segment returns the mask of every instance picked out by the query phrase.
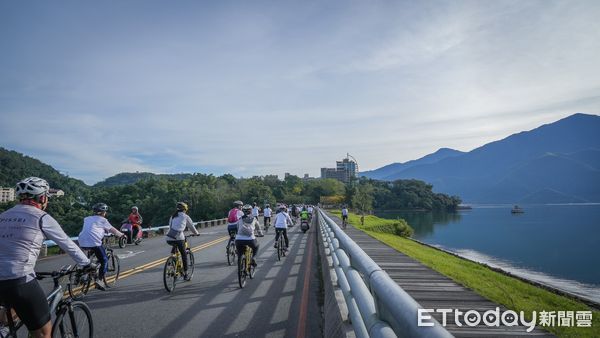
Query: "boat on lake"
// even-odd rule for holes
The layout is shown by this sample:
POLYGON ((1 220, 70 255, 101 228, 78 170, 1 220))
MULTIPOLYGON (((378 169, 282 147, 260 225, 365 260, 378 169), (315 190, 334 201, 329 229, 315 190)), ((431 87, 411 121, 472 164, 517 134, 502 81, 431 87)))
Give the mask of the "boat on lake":
POLYGON ((524 213, 523 207, 522 209, 520 206, 516 205, 514 205, 511 211, 511 213, 516 214, 520 213, 524 213))

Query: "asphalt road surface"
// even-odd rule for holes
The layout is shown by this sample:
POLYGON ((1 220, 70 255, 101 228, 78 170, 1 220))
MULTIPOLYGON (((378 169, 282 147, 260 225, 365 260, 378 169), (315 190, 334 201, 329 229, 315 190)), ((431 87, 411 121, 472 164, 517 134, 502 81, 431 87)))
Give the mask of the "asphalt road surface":
MULTIPOLYGON (((95 337, 322 337, 322 320, 320 300, 320 283, 318 267, 317 233, 313 222, 310 230, 304 235, 297 226, 288 229, 290 248, 288 255, 278 262, 274 247, 274 232, 272 227, 266 235, 258 238, 260 248, 257 257, 258 265, 254 279, 248 280, 244 289, 239 288, 237 276, 237 265, 227 265, 225 249, 228 237, 225 225, 200 229, 201 236, 189 239, 195 258, 195 271, 192 281, 178 283, 174 292, 168 293, 164 288, 162 278, 164 262, 171 251, 163 236, 146 239, 138 246, 130 245, 125 248, 113 248, 121 260, 121 275, 115 287, 105 291, 93 290, 83 299, 92 310, 95 337)), ((39 260, 35 271, 52 271, 72 262, 68 256, 60 255, 39 260)), ((49 290, 51 282, 44 281, 43 286, 49 290)))

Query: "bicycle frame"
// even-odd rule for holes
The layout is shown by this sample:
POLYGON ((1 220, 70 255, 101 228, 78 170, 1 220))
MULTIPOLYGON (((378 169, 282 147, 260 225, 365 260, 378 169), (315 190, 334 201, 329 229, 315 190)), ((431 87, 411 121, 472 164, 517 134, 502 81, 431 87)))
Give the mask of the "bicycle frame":
MULTIPOLYGON (((47 301, 49 305, 50 309, 50 313, 58 313, 58 309, 63 306, 63 304, 67 305, 70 301, 68 297, 63 301, 63 294, 64 294, 62 285, 60 285, 59 281, 65 274, 57 273, 59 274, 54 275, 54 273, 37 273, 40 275, 52 276, 54 284, 53 290, 47 296, 47 301)), ((22 321, 15 323, 12 313, 12 307, 5 306, 6 311, 7 321, 9 332, 6 338, 11 337, 17 337, 17 331, 24 325, 22 321)), ((62 269, 61 271, 71 270, 70 266, 68 269, 62 269)))

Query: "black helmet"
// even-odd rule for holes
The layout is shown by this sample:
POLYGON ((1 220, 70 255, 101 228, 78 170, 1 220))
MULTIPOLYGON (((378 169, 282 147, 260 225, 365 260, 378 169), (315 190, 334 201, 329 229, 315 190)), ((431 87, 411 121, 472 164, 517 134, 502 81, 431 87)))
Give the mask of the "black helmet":
POLYGON ((108 211, 108 205, 104 203, 96 203, 92 208, 94 212, 98 213, 100 212, 104 212, 108 211))

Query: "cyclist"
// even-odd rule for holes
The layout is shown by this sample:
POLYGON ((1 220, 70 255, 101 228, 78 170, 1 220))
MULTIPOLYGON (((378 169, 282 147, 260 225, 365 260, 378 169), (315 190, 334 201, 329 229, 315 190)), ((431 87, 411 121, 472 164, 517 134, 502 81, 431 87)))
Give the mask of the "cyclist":
POLYGON ((257 253, 259 248, 259 245, 254 234, 255 227, 259 226, 258 220, 251 215, 253 207, 248 204, 242 207, 243 216, 241 218, 238 222, 238 228, 237 233, 235 237, 235 243, 238 255, 238 257, 242 255, 246 245, 253 249, 252 259, 252 265, 257 266, 255 259, 257 253))
POLYGON ((102 245, 102 241, 106 233, 111 233, 118 237, 124 236, 125 235, 112 226, 106 218, 108 207, 105 203, 98 203, 93 206, 94 215, 90 216, 84 218, 83 228, 79 235, 78 240, 80 248, 93 251, 95 255, 100 263, 100 270, 98 278, 96 281, 96 288, 104 291, 108 286, 105 282, 104 278, 108 268, 108 258, 104 246, 102 245))
POLYGON ((13 308, 30 332, 33 337, 50 337, 52 328, 50 310, 44 292, 35 277, 34 268, 45 236, 53 241, 63 250, 80 266, 85 266, 86 270, 94 269, 95 265, 91 263, 83 251, 69 238, 55 219, 44 211, 48 205, 48 197, 49 185, 43 178, 29 177, 17 183, 15 193, 19 200, 19 204, 0 214, 0 266, 0 302, 4 303, 13 308))
POLYGON ((171 216, 169 222, 169 230, 167 234, 167 243, 172 246, 171 253, 175 253, 175 250, 179 250, 183 261, 184 275, 184 280, 189 281, 190 277, 187 272, 188 270, 188 259, 185 253, 185 237, 184 232, 186 228, 191 231, 195 235, 199 235, 198 231, 195 227, 191 218, 187 215, 188 209, 188 205, 183 202, 178 202, 176 205, 176 211, 171 216))
POLYGON ((233 202, 233 207, 228 213, 228 226, 227 228, 230 238, 227 244, 226 248, 230 247, 229 246, 235 239, 238 227, 238 221, 243 217, 242 206, 244 205, 242 201, 237 200, 233 202))
POLYGON ((264 237, 264 235, 260 227, 260 225, 258 221, 260 210, 260 208, 258 207, 256 202, 253 203, 252 212, 252 216, 257 220, 257 224, 255 228, 256 228, 258 238, 259 237, 264 237))
POLYGON ((281 234, 283 234, 285 242, 285 251, 289 246, 289 240, 287 234, 287 226, 293 223, 289 215, 285 206, 281 206, 277 211, 274 222, 274 226, 276 230, 275 244, 274 247, 277 248, 278 239, 281 234))
POLYGON ((264 209, 263 210, 263 215, 264 227, 266 228, 270 225, 271 221, 272 209, 270 208, 270 204, 266 204, 264 209))
POLYGON ((138 234, 141 229, 141 225, 143 221, 142 217, 139 213, 138 208, 136 205, 131 208, 131 212, 127 220, 132 226, 132 232, 131 236, 133 242, 136 239, 138 234))
POLYGON ((346 223, 347 225, 348 215, 348 210, 346 205, 343 205, 341 212, 342 216, 342 221, 345 227, 346 223))

